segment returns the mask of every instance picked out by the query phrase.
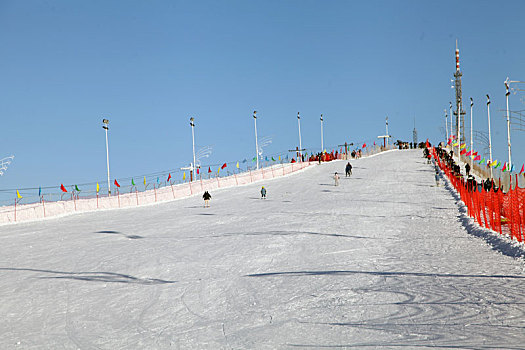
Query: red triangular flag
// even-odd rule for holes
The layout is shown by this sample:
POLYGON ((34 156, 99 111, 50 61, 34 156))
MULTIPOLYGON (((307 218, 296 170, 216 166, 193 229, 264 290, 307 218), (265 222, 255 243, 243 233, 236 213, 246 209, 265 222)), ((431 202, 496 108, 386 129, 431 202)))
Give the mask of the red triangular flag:
POLYGON ((64 186, 65 185, 61 184, 61 187, 60 187, 63 192, 68 192, 64 186))
POLYGON ((426 148, 429 148, 430 147, 428 139, 426 141, 426 148))
POLYGON ((169 172, 169 175, 167 179, 167 181, 168 183, 171 178, 171 174, 169 172))
POLYGON ((225 162, 221 167, 221 169, 225 169, 223 168, 227 167, 227 165, 225 162))
POLYGON ((196 169, 197 173, 198 175, 199 173, 199 168, 196 169))
POLYGON ((362 148, 366 148, 366 143, 364 143, 362 147, 362 148))
POLYGON ((466 149, 464 149, 459 153, 462 155, 466 153, 466 149))
POLYGON ((211 173, 212 172, 210 167, 209 166, 208 173, 211 173))
POLYGON ((525 164, 523 165, 522 166, 520 173, 520 174, 524 172, 525 172, 525 164))
POLYGON ((114 183, 117 187, 121 187, 120 186, 116 179, 115 178, 114 183))

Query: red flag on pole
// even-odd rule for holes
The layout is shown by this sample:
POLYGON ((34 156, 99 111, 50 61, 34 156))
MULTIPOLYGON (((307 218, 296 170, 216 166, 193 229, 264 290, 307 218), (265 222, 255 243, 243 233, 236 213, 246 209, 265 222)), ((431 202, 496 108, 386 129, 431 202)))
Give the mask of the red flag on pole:
POLYGON ((225 169, 223 168, 227 167, 227 165, 225 162, 221 167, 221 169, 225 169))
POLYGON ((430 147, 428 139, 426 141, 426 148, 429 148, 430 147))
POLYGON ((209 166, 208 173, 211 173, 212 172, 210 167, 209 166))
POLYGON ((196 169, 197 173, 198 175, 199 173, 199 168, 196 169))
POLYGON ((364 143, 362 147, 362 148, 366 148, 366 143, 364 143))
POLYGON ((167 179, 167 181, 168 183, 171 178, 171 174, 169 172, 169 175, 167 179))
POLYGON ((120 186, 116 179, 115 178, 114 183, 117 187, 121 187, 120 186))
POLYGON ((61 187, 60 187, 63 192, 68 192, 64 186, 65 185, 61 184, 61 187))
POLYGON ((520 174, 524 172, 525 172, 525 164, 523 165, 522 166, 520 173, 520 174))

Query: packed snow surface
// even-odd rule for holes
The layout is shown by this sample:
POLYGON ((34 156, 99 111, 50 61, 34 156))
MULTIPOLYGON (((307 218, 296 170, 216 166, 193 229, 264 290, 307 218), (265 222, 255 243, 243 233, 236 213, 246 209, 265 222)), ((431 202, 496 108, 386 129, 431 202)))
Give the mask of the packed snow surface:
POLYGON ((420 151, 396 151, 353 161, 353 176, 344 178, 344 161, 313 166, 301 173, 260 184, 212 191, 211 208, 203 208, 202 198, 195 197, 147 207, 87 213, 57 219, 0 227, 0 349, 297 349, 391 348, 522 349, 525 345, 525 273, 522 259, 503 254, 467 229, 455 196, 447 186, 435 187, 433 167, 425 163, 420 151), (333 172, 342 174, 339 187, 334 187, 333 172), (260 200, 260 185, 266 186, 268 199, 260 200))

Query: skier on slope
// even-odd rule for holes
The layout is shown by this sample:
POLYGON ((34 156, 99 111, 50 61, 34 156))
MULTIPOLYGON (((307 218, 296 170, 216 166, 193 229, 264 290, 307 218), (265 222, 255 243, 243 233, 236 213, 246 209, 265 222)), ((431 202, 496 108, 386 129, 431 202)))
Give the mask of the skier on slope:
POLYGON ((212 197, 208 191, 206 190, 203 195, 202 197, 203 197, 205 205, 204 203, 204 207, 206 207, 204 208, 209 207, 209 201, 211 198, 212 197))
POLYGON ((261 199, 266 199, 266 192, 267 192, 264 186, 262 186, 260 193, 261 191, 261 199))
POLYGON ((337 172, 336 171, 333 177, 335 182, 335 186, 339 186, 339 178, 340 178, 337 172))
POLYGON ((352 165, 348 162, 345 169, 346 175, 347 177, 352 175, 352 165))

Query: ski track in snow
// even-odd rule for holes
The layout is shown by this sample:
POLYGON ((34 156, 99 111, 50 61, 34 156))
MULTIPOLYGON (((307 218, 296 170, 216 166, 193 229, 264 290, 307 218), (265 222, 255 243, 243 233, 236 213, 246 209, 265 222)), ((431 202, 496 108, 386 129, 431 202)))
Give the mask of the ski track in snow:
POLYGON ((53 220, 0 227, 0 315, 0 349, 343 349, 347 348, 420 349, 522 349, 525 343, 525 276, 521 250, 471 223, 450 186, 435 187, 433 168, 424 161, 419 150, 389 152, 353 161, 353 177, 341 177, 340 186, 333 186, 333 172, 344 173, 344 161, 313 166, 299 174, 252 185, 212 192, 211 208, 202 208, 202 199, 195 197, 149 207, 87 213, 53 220), (267 187, 268 200, 260 200, 260 185, 267 187))

